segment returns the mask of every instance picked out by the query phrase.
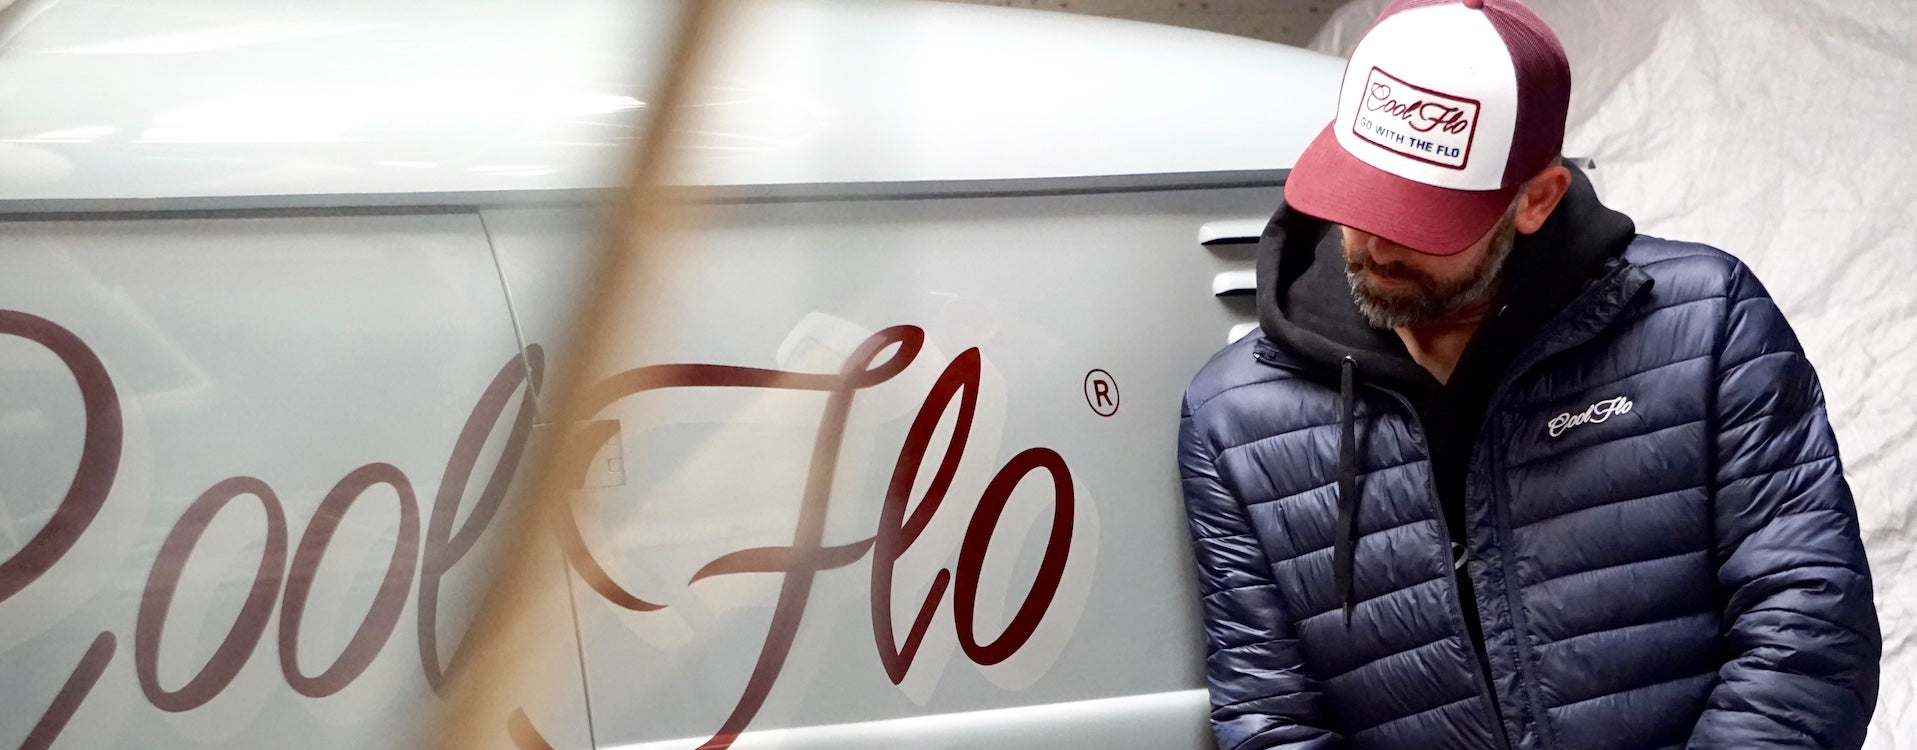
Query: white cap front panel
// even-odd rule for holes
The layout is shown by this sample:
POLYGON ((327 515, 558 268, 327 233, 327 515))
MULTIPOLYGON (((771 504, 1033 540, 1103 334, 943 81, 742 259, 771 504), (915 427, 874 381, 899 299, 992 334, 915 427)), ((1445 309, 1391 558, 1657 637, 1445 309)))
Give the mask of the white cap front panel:
POLYGON ((1517 91, 1515 70, 1505 43, 1481 11, 1455 3, 1405 10, 1382 21, 1365 36, 1352 55, 1344 79, 1334 131, 1344 149, 1357 158, 1384 171, 1425 184, 1461 190, 1483 191, 1501 189, 1516 123, 1517 91))

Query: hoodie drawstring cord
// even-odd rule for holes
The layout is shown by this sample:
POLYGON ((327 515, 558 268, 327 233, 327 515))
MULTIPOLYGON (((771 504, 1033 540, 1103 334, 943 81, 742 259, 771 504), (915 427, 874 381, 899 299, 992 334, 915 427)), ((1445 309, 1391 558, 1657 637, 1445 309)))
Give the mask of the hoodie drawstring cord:
POLYGON ((1341 598, 1345 625, 1349 626, 1355 605, 1353 578, 1353 556, 1356 539, 1356 513, 1359 500, 1355 420, 1355 378, 1356 364, 1353 357, 1347 356, 1342 360, 1341 385, 1342 415, 1338 467, 1338 513, 1334 541, 1334 582, 1341 598))

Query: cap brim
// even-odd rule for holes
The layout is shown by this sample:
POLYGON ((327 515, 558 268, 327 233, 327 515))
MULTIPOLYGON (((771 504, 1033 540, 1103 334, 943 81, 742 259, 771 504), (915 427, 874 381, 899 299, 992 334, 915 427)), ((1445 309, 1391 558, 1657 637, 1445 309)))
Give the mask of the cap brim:
POLYGON ((1284 199, 1290 207, 1304 214, 1371 234, 1420 252, 1433 255, 1453 255, 1463 251, 1490 232, 1509 207, 1519 188, 1515 186, 1493 191, 1465 191, 1427 185, 1385 172, 1347 153, 1328 125, 1301 155, 1286 181, 1284 199))

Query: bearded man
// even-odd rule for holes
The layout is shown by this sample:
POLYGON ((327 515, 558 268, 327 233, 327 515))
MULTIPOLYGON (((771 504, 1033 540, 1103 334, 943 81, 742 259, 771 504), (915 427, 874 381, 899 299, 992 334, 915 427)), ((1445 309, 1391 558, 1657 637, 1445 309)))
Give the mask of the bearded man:
POLYGON ((1577 748, 1858 748, 1875 703, 1881 641, 1858 523, 1816 376, 1783 316, 1745 264, 1714 248, 1638 235, 1630 218, 1601 205, 1586 177, 1559 159, 1570 87, 1570 69, 1555 34, 1517 0, 1402 0, 1388 9, 1352 54, 1335 119, 1299 159, 1259 250, 1260 331, 1219 352, 1186 391, 1179 457, 1205 608, 1213 726, 1221 748, 1577 748))

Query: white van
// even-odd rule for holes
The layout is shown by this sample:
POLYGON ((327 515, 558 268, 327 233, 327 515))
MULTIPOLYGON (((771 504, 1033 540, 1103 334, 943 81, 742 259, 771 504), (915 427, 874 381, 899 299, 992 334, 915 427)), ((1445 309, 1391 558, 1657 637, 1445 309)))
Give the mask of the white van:
POLYGON ((591 435, 579 493, 598 501, 551 536, 563 659, 544 662, 521 709, 498 717, 498 748, 1208 748, 1202 630, 1172 449, 1183 384, 1212 352, 1253 326, 1251 245, 1279 198, 1286 168, 1328 116, 1342 62, 1296 49, 1202 32, 1041 12, 926 2, 772 0, 744 5, 728 26, 724 56, 692 96, 700 117, 683 140, 684 182, 699 189, 670 283, 652 285, 646 341, 601 380, 599 418, 584 425, 547 424, 540 406, 609 194, 643 123, 677 4, 612 0, 51 1, 17 9, 0 65, 0 745, 33 748, 399 748, 420 745, 488 570, 485 563, 527 441, 540 433, 591 435))

